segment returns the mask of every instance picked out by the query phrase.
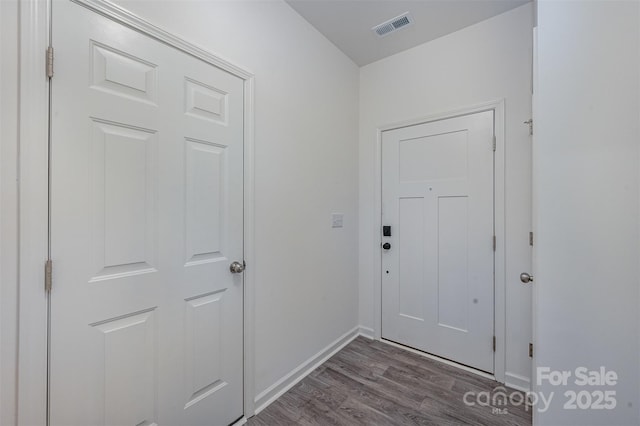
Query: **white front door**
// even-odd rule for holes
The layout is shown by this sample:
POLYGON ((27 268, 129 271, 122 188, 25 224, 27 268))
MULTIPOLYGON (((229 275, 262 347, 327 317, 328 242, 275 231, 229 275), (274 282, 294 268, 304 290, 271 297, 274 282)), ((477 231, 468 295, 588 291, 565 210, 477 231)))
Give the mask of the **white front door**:
POLYGON ((230 272, 230 262, 243 260, 243 81, 215 67, 69 1, 53 1, 52 40, 55 47, 55 74, 52 80, 51 255, 55 267, 50 304, 50 423, 54 425, 227 425, 243 415, 243 274, 230 272))
POLYGON ((490 373, 494 371, 493 341, 494 323, 494 111, 478 113, 386 131, 382 135, 382 225, 391 227, 382 238, 382 268, 382 338, 422 350, 490 373))

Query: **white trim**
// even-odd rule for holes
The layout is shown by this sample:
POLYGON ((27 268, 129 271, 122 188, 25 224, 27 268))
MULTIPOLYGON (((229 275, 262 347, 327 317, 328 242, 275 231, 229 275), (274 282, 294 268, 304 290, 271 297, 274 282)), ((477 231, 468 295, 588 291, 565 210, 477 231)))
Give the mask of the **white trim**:
POLYGON ((17 413, 16 401, 17 395, 17 360, 18 292, 17 280, 18 266, 18 109, 19 74, 18 69, 18 41, 19 21, 18 0, 0 1, 0 50, 4 56, 0 67, 0 222, 0 425, 15 425, 17 413))
POLYGON ((107 0, 70 0, 110 19, 158 40, 166 44, 228 72, 246 81, 253 78, 255 75, 243 67, 238 66, 218 55, 212 53, 192 43, 170 33, 137 16, 129 11, 107 0))
POLYGON ((498 382, 505 383, 506 361, 506 232, 506 207, 505 184, 506 163, 505 128, 505 103, 504 99, 494 104, 494 121, 496 141, 496 147, 494 167, 494 221, 496 240, 496 247, 494 265, 495 269, 494 292, 494 334, 496 338, 496 350, 494 356, 494 374, 498 382))
POLYGON ((255 102, 254 97, 254 77, 248 77, 244 84, 245 117, 244 126, 244 260, 247 264, 244 274, 244 347, 243 351, 244 357, 244 417, 248 418, 254 415, 255 411, 254 399, 255 395, 255 337, 255 284, 256 280, 255 273, 255 215, 255 195, 254 154, 255 150, 254 121, 255 102))
MULTIPOLYGON (((495 129, 496 143, 495 166, 495 194, 494 199, 495 207, 495 229, 497 245, 495 255, 495 304, 494 331, 496 338, 496 351, 494 357, 494 378, 501 383, 505 383, 506 349, 505 341, 506 337, 506 296, 505 279, 506 275, 505 250, 506 245, 505 228, 505 99, 501 99, 431 115, 379 126, 376 133, 375 150, 375 168, 374 199, 376 210, 372 232, 379 239, 382 224, 381 219, 382 193, 382 132, 424 123, 491 110, 495 110, 495 129)), ((373 262, 374 281, 373 312, 374 316, 373 335, 376 340, 382 340, 381 331, 382 306, 381 293, 381 262, 380 251, 375 251, 373 262)))
MULTIPOLYGON (((537 360, 538 330, 537 323, 539 300, 540 297, 538 284, 532 286, 531 312, 533 355, 531 365, 531 373, 530 389, 533 393, 538 391, 537 376, 538 358, 537 360)), ((532 217, 532 230, 534 233, 534 238, 538 235, 539 225, 539 217, 537 208, 539 188, 536 178, 539 174, 537 155, 537 146, 536 141, 537 135, 535 128, 531 139, 531 149, 532 169, 531 173, 532 189, 531 205, 532 217)), ((538 75, 539 33, 538 27, 533 27, 532 76, 532 119, 534 124, 538 123, 537 108, 538 75)), ((537 246, 534 239, 534 244, 531 253, 531 274, 535 277, 537 275, 537 246)), ((532 417, 532 425, 540 425, 538 410, 533 410, 532 417)), ((537 15, 537 2, 535 6, 537 15)))
POLYGON ((505 386, 519 390, 523 392, 530 392, 530 378, 522 376, 507 372, 505 375, 505 386))
POLYGON ((360 327, 355 327, 324 348, 301 364, 257 396, 255 402, 255 414, 259 413, 298 383, 313 371, 342 349, 360 335, 359 332, 360 327))
POLYGON ((45 73, 45 53, 49 37, 49 2, 36 0, 20 0, 19 19, 20 23, 19 136, 19 260, 18 281, 19 289, 18 302, 19 318, 18 341, 18 424, 31 425, 46 425, 47 341, 47 308, 48 298, 44 291, 44 263, 48 256, 48 82, 45 73))
POLYGON ((243 425, 247 423, 247 418, 248 417, 244 416, 243 417, 239 419, 239 420, 232 424, 232 426, 239 426, 243 425))
MULTIPOLYGON (((43 290, 44 266, 48 249, 48 201, 48 80, 45 76, 45 52, 49 42, 49 27, 50 0, 20 0, 20 133, 20 193, 19 309, 18 424, 33 425, 46 425, 46 408, 47 298, 43 290)), ((252 73, 200 48, 149 23, 122 8, 104 0, 71 0, 76 3, 241 78, 244 82, 244 257, 248 267, 244 277, 245 293, 244 326, 244 418, 253 416, 254 388, 254 311, 255 278, 253 272, 254 256, 254 77, 252 73)))
POLYGON ((375 333, 373 328, 367 327, 360 325, 359 328, 359 335, 371 340, 374 340, 375 333))

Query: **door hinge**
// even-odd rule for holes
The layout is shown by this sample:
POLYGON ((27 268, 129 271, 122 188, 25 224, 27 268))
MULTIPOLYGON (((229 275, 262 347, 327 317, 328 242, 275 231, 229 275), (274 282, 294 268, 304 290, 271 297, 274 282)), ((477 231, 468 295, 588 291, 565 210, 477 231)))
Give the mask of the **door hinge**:
POLYGON ((494 234, 492 242, 493 246, 493 250, 495 253, 496 249, 497 243, 496 237, 494 234))
POLYGON ((54 73, 54 50, 52 46, 47 47, 46 60, 46 70, 47 76, 48 78, 52 78, 54 73))
POLYGON ((523 124, 528 124, 529 126, 529 135, 533 135, 533 119, 529 119, 529 120, 523 122, 523 124))
POLYGON ((529 357, 533 358, 533 343, 529 343, 529 357))
POLYGON ((532 246, 534 245, 534 237, 533 232, 529 232, 529 245, 532 246))
POLYGON ((493 336, 492 343, 493 350, 495 353, 496 349, 496 336, 493 336))
POLYGON ((497 142, 495 134, 493 137, 493 141, 492 146, 494 153, 496 150, 497 142))
POLYGON ((52 261, 53 260, 49 259, 45 262, 45 292, 50 293, 52 288, 52 261))

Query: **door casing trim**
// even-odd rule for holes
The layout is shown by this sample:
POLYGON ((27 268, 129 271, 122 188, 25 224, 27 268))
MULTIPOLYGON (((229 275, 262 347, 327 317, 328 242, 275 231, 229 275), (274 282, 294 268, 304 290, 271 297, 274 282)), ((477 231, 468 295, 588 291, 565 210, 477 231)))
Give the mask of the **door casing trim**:
MULTIPOLYGON (((48 297, 44 290, 44 263, 48 256, 49 235, 48 230, 48 128, 49 82, 45 74, 45 53, 50 41, 51 0, 19 0, 20 43, 19 124, 19 222, 18 322, 18 397, 17 406, 18 424, 46 425, 48 420, 47 394, 48 320, 48 297)), ((254 74, 249 71, 161 29, 124 9, 105 0, 69 0, 186 53, 242 79, 244 83, 244 238, 244 259, 247 265, 244 275, 243 379, 244 415, 247 419, 254 414, 254 305, 255 301, 254 206, 254 74)))
MULTIPOLYGON (((494 111, 494 128, 496 140, 496 147, 494 168, 494 214, 496 241, 495 261, 494 320, 494 331, 496 338, 496 349, 494 355, 494 379, 501 383, 505 383, 506 355, 506 260, 505 207, 505 99, 496 100, 403 121, 378 126, 376 130, 375 152, 374 201, 376 212, 374 219, 374 226, 372 230, 377 245, 382 243, 381 233, 382 225, 382 132, 425 123, 486 111, 494 111)), ((381 332, 382 324, 382 308, 381 251, 376 251, 373 258, 373 275, 374 279, 373 288, 373 335, 376 340, 382 340, 381 332)))

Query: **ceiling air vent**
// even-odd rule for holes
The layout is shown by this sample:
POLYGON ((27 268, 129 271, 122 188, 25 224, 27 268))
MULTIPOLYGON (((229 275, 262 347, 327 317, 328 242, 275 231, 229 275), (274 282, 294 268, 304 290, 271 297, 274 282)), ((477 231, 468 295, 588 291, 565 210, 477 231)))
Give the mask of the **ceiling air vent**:
POLYGON ((405 13, 387 21, 380 24, 371 29, 379 36, 384 36, 390 33, 399 29, 407 26, 413 23, 413 19, 409 13, 410 12, 405 13))

